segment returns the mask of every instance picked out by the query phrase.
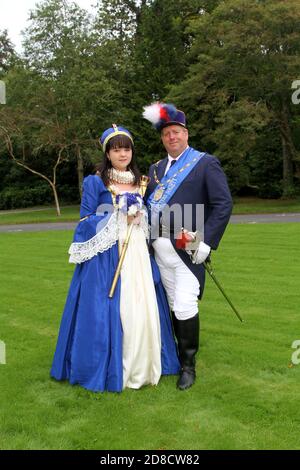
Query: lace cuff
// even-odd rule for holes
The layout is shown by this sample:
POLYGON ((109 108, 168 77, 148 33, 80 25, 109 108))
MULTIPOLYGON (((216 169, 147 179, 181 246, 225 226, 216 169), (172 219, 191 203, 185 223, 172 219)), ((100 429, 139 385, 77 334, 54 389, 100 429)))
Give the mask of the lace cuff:
POLYGON ((79 264, 89 260, 98 254, 108 250, 117 242, 119 233, 118 229, 118 225, 117 212, 114 212, 111 216, 108 222, 103 229, 100 230, 94 237, 90 239, 85 242, 77 243, 79 242, 73 242, 70 247, 68 252, 70 255, 69 262, 72 263, 79 264))

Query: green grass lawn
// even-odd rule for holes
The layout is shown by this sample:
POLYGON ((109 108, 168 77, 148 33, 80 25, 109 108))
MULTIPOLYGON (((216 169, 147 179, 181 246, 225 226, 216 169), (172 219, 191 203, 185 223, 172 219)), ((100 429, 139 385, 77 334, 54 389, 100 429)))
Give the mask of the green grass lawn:
POLYGON ((20 209, 16 211, 0 211, 0 225, 11 224, 43 223, 50 222, 64 222, 79 221, 79 206, 67 206, 61 208, 61 216, 56 216, 56 211, 54 207, 35 208, 29 209, 24 210, 20 209))
POLYGON ((300 199, 263 199, 246 197, 244 198, 234 198, 234 202, 233 213, 236 214, 273 213, 285 213, 300 212, 300 199))
MULTIPOLYGON (((56 211, 54 207, 43 207, 13 211, 0 211, 0 225, 9 224, 39 223, 48 222, 74 222, 79 220, 79 206, 67 206, 61 208, 61 217, 56 216, 56 211)), ((234 201, 233 214, 273 213, 296 212, 300 212, 300 199, 283 200, 279 199, 270 200, 254 198, 236 198, 234 201)))
POLYGON ((7 350, 7 365, 0 365, 0 449, 147 449, 152 450, 199 449, 299 449, 300 411, 299 407, 300 365, 290 366, 293 340, 300 339, 299 285, 300 269, 299 240, 300 224, 232 225, 228 227, 219 250, 213 256, 215 271, 246 322, 241 325, 208 277, 204 301, 200 304, 201 320, 201 346, 197 362, 197 382, 192 388, 184 392, 175 389, 176 377, 163 377, 157 387, 148 386, 140 390, 125 390, 122 394, 104 393, 94 394, 79 387, 57 382, 48 377, 62 311, 73 269, 67 260, 67 249, 72 237, 72 232, 49 232, 0 234, 0 292, 1 296, 0 319, 0 340, 5 341, 7 350))

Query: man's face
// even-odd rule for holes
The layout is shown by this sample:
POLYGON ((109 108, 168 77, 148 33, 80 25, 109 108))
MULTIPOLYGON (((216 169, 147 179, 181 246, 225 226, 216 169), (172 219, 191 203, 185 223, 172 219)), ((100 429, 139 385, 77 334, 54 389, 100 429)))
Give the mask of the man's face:
POLYGON ((165 148, 170 156, 176 158, 184 151, 188 144, 188 130, 183 127, 179 125, 171 125, 162 129, 161 136, 162 141, 165 148))

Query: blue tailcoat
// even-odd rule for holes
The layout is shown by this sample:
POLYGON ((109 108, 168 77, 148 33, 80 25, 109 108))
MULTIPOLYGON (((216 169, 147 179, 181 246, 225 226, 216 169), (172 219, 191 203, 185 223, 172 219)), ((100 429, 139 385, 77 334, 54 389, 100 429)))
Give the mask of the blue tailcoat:
MULTIPOLYGON (((216 251, 226 227, 229 221, 232 209, 232 200, 226 177, 217 158, 206 153, 183 181, 171 198, 168 203, 169 207, 174 204, 179 204, 182 208, 182 214, 184 204, 204 204, 204 242, 216 251)), ((170 239, 177 253, 187 266, 195 275, 199 281, 201 296, 203 295, 205 278, 205 270, 203 264, 198 265, 193 264, 189 256, 184 250, 176 250, 174 234, 171 227, 170 239)), ((159 181, 163 178, 168 161, 167 157, 156 164, 151 165, 149 172, 150 181, 145 196, 146 201, 158 184, 155 180, 154 175, 155 170, 159 181)), ((196 224, 196 220, 193 219, 193 231, 197 229, 196 224)), ((184 219, 181 225, 184 226, 184 219)))

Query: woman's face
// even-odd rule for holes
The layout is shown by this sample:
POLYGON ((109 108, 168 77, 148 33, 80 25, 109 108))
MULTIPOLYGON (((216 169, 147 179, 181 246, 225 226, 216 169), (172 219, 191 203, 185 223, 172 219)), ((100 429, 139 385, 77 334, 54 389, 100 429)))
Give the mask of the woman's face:
POLYGON ((109 150, 108 157, 110 160, 113 167, 118 170, 125 171, 127 170, 127 166, 130 164, 132 157, 132 149, 130 148, 120 147, 122 148, 112 148, 109 150))

